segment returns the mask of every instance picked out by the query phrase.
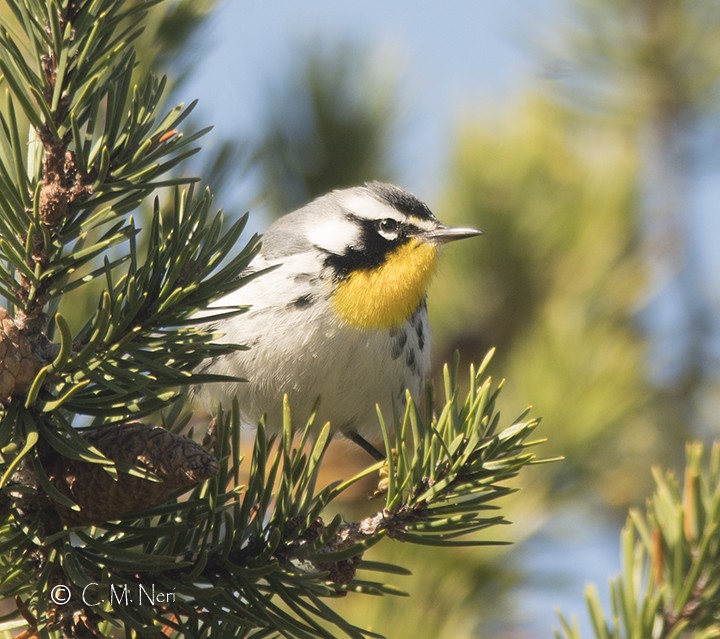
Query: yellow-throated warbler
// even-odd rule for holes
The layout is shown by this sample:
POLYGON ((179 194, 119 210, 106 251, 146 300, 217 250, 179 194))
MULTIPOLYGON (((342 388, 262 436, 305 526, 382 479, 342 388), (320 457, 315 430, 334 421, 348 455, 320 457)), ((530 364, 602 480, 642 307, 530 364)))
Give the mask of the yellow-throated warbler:
POLYGON ((210 327, 224 335, 220 341, 250 347, 206 362, 200 371, 246 378, 246 382, 221 382, 194 387, 191 393, 211 411, 237 393, 243 420, 254 424, 266 413, 268 427, 280 427, 283 393, 288 395, 294 424, 304 424, 319 399, 316 425, 330 421, 333 432, 344 434, 377 457, 365 438, 379 433, 376 403, 390 420, 393 405, 403 410, 406 390, 419 399, 429 367, 430 339, 426 303, 427 288, 436 265, 440 246, 448 242, 481 234, 477 229, 443 226, 424 203, 406 191, 389 184, 370 182, 363 186, 333 191, 276 220, 263 236, 261 250, 249 265, 252 272, 275 266, 217 302, 217 306, 250 306, 248 311, 210 327))

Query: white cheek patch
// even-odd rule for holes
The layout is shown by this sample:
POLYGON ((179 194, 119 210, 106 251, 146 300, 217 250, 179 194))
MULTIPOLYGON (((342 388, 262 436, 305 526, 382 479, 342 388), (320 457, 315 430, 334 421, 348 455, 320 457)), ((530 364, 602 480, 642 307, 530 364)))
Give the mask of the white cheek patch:
POLYGON ((329 217, 319 220, 316 218, 308 221, 306 229, 306 236, 312 244, 324 250, 339 255, 343 254, 349 245, 354 245, 358 238, 359 228, 351 221, 343 217, 329 217))

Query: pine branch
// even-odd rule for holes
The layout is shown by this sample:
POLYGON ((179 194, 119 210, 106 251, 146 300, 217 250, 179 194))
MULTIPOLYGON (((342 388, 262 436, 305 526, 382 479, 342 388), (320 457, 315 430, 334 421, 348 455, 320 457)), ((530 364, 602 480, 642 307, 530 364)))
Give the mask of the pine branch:
MULTIPOLYGON (((124 12, 116 0, 60 5, 50 1, 40 9, 31 0, 24 0, 12 8, 33 44, 32 61, 27 61, 21 45, 7 23, 0 27, 0 46, 7 54, 0 62, 0 70, 9 88, 7 116, 0 122, 8 148, 1 159, 0 174, 12 197, 6 205, 7 220, 2 222, 1 256, 12 269, 4 273, 2 293, 18 307, 15 320, 20 330, 32 337, 44 332, 47 322, 45 307, 67 290, 66 278, 114 246, 129 242, 136 233, 131 221, 118 222, 157 186, 193 182, 194 178, 163 178, 180 162, 199 150, 194 144, 208 129, 185 135, 178 129, 195 105, 176 107, 160 118, 158 114, 167 81, 150 76, 140 85, 133 84, 135 54, 132 45, 140 32, 130 20, 140 20, 155 0, 138 2, 124 12), (21 159, 25 146, 17 136, 16 103, 33 128, 27 175, 21 159), (115 226, 93 243, 93 231, 111 223, 115 226), (19 274, 19 286, 13 284, 13 269, 19 274)), ((85 281, 106 275, 96 268, 85 281)))
MULTIPOLYGON (((152 77, 134 83, 136 24, 155 1, 142 0, 131 5, 113 0, 62 3, 19 0, 11 3, 19 28, 0 24, 1 72, 9 89, 6 112, 0 115, 0 134, 8 145, 0 151, 0 180, 8 191, 0 221, 0 291, 15 307, 15 317, 6 316, 0 345, 4 403, 15 397, 20 406, 10 412, 0 411, 4 440, 16 442, 16 450, 5 453, 12 468, 33 448, 22 424, 41 416, 40 423, 71 441, 73 416, 83 414, 120 422, 156 411, 178 397, 178 388, 190 382, 192 372, 202 360, 232 348, 213 344, 214 335, 196 328, 193 316, 214 300, 242 283, 241 275, 259 245, 256 237, 238 254, 234 248, 243 229, 244 219, 227 228, 220 213, 211 216, 212 197, 206 192, 197 197, 192 187, 182 191, 178 187, 195 179, 166 176, 178 163, 198 150, 194 144, 204 131, 184 135, 180 128, 194 105, 177 107, 159 116, 166 80, 152 77), (96 282, 104 282, 95 313, 79 331, 72 332, 67 321, 53 310, 62 296, 96 282), (128 214, 159 185, 177 186, 170 224, 164 221, 157 198, 149 231, 141 232, 128 214), (17 105, 32 127, 27 167, 22 164, 24 146, 18 135, 17 105), (137 248, 140 235, 148 236, 143 252, 137 248)), ((193 383, 213 381, 209 376, 194 376, 193 383)), ((217 316, 227 316, 229 309, 218 309, 217 316)))
MULTIPOLYGON (((683 487, 672 474, 654 473, 657 487, 644 512, 632 510, 621 537, 623 571, 610 585, 612 610, 610 618, 603 610, 595 586, 588 587, 586 598, 595 637, 619 639, 634 637, 651 637, 657 639, 685 637, 703 638, 720 637, 720 500, 720 443, 715 442, 711 449, 707 466, 703 468, 703 445, 698 443, 688 445, 683 487)), ((578 639, 582 636, 577 625, 560 614, 561 630, 554 636, 578 639)))
MULTIPOLYGON (((259 636, 270 629, 290 637, 366 637, 374 634, 350 625, 325 602, 329 598, 352 594, 396 595, 405 593, 364 574, 404 574, 404 568, 364 560, 365 553, 384 538, 428 545, 471 545, 500 543, 495 539, 477 539, 475 533, 507 522, 497 514, 497 501, 512 490, 504 484, 535 458, 528 450, 536 422, 521 419, 503 429, 494 404, 499 390, 483 379, 484 367, 471 372, 468 395, 460 402, 455 377, 446 371, 446 400, 434 418, 432 405, 422 414, 412 404, 387 444, 400 445, 387 468, 388 487, 383 510, 359 522, 343 523, 339 515, 327 522, 323 518, 326 508, 356 482, 381 468, 380 463, 341 483, 316 490, 318 475, 328 443, 327 426, 313 444, 309 443, 312 421, 295 438, 287 403, 282 438, 267 437, 261 424, 256 435, 247 486, 240 487, 240 424, 236 405, 229 415, 220 415, 206 441, 216 458, 223 460, 215 477, 183 500, 172 500, 143 510, 140 520, 129 514, 115 522, 108 520, 95 529, 59 529, 50 535, 42 526, 47 516, 32 521, 12 505, 0 539, 24 540, 21 546, 9 554, 0 595, 19 595, 37 619, 47 618, 50 629, 64 628, 72 617, 102 632, 102 619, 118 621, 150 634, 159 623, 191 638, 213 629, 214 636, 259 636), (137 598, 144 592, 174 593, 174 599, 153 608, 106 602, 104 606, 88 606, 81 594, 108 592, 112 583, 137 598), (27 555, 33 545, 22 531, 28 525, 43 543, 30 581, 25 581, 27 555), (56 586, 68 587, 72 601, 63 607, 41 599, 56 586), (416 487, 409 485, 408 476, 419 475, 416 487)), ((25 620, 18 617, 14 627, 21 627, 25 620)))
MULTIPOLYGON (((196 141, 208 130, 182 132, 194 104, 160 113, 166 79, 135 79, 136 56, 133 46, 146 11, 157 2, 15 0, 9 4, 16 22, 0 24, 0 73, 7 89, 5 109, 0 113, 0 269, 0 292, 14 308, 14 317, 5 311, 0 334, 0 546, 15 553, 1 559, 2 594, 30 592, 40 635, 47 636, 51 601, 41 584, 68 579, 86 569, 67 537, 67 525, 103 521, 165 500, 214 471, 212 459, 202 473, 171 453, 189 445, 152 447, 149 427, 121 425, 175 401, 182 384, 212 382, 211 376, 191 375, 201 360, 232 348, 213 344, 217 336, 197 328, 195 313, 243 282, 240 277, 258 247, 257 237, 239 252, 235 250, 245 220, 226 226, 220 213, 211 216, 212 196, 185 187, 197 180, 169 173, 182 161, 197 151, 196 141), (94 314, 79 331, 55 311, 62 296, 95 283, 105 284, 94 314), (130 214, 159 186, 176 186, 172 214, 164 219, 157 199, 149 231, 138 230, 130 214), (77 415, 96 415, 97 431, 77 430, 77 415), (25 120, 30 128, 30 145, 20 139, 25 120)), ((66 611, 55 618, 55 628, 67 636, 96 635, 99 613, 89 609, 74 617, 66 611)), ((240 309, 219 309, 204 318, 223 317, 240 309)), ((177 436, 159 433, 165 443, 177 436)))

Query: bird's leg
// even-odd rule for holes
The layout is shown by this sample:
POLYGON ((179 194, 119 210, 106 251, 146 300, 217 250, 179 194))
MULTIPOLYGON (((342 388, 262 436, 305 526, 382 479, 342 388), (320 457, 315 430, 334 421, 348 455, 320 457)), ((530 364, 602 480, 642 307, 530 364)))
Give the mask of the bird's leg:
POLYGON ((384 461, 387 457, 366 440, 358 433, 355 431, 346 431, 344 436, 359 446, 372 457, 375 461, 384 461))

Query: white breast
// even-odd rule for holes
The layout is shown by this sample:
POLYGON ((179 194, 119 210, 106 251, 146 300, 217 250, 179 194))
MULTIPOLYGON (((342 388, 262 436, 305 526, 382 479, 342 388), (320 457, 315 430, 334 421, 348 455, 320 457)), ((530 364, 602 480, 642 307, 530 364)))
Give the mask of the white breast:
POLYGON ((330 420, 334 432, 353 430, 371 438, 380 434, 375 404, 379 404, 386 422, 392 424, 394 406, 404 411, 405 388, 409 388, 414 397, 419 398, 429 366, 429 347, 430 335, 424 306, 410 323, 393 331, 370 331, 347 326, 339 321, 328 299, 332 289, 331 282, 317 278, 315 257, 307 254, 286 257, 278 269, 254 280, 220 301, 218 305, 252 305, 249 311, 228 321, 221 341, 248 345, 250 350, 237 352, 216 360, 204 371, 243 377, 249 382, 207 384, 193 390, 198 400, 214 413, 219 401, 228 407, 233 394, 237 394, 244 422, 255 424, 266 412, 268 428, 278 431, 282 424, 282 396, 288 393, 295 429, 303 427, 319 397, 320 404, 315 424, 318 428, 330 420))

